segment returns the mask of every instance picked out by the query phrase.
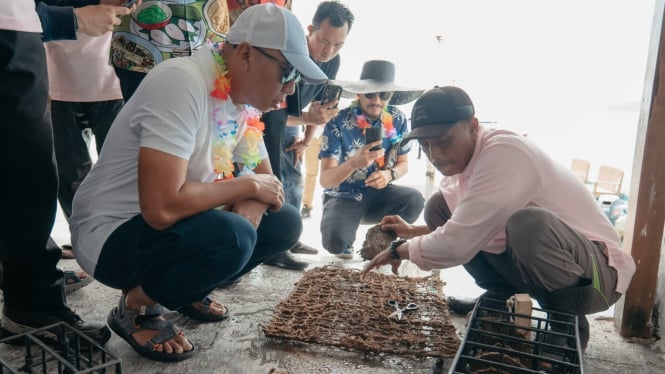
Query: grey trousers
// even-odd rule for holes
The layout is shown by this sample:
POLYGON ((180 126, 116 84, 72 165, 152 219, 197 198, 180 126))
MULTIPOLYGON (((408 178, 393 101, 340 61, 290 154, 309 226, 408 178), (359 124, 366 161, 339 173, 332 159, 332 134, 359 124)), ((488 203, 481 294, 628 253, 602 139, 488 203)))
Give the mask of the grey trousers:
POLYGON ((323 246, 329 253, 336 254, 340 253, 346 249, 350 249, 356 239, 356 234, 360 224, 378 224, 385 215, 397 215, 410 223, 414 222, 422 212, 424 204, 424 198, 417 189, 401 185, 390 184, 384 188, 379 190, 372 188, 368 188, 364 191, 362 201, 347 198, 324 196, 322 217, 320 225, 323 246))
MULTIPOLYGON (((603 253, 606 249, 604 243, 591 241, 570 227, 548 210, 540 208, 526 208, 518 211, 510 217, 506 226, 506 251, 500 254, 494 254, 481 251, 463 266, 475 280, 478 286, 494 293, 509 295, 516 293, 528 293, 544 307, 551 309, 579 315, 593 313, 605 310, 617 301, 621 295, 615 291, 617 276, 616 270, 609 266, 607 257, 603 253)), ((443 225, 451 216, 450 210, 442 194, 438 191, 427 202, 424 215, 427 224, 431 230, 443 225)))

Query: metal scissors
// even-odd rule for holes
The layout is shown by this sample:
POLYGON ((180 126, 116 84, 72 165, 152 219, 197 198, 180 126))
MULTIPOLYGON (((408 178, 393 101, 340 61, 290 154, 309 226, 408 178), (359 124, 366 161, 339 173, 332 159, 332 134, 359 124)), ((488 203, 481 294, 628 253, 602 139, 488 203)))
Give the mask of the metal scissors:
POLYGON ((414 303, 409 303, 403 308, 401 308, 398 302, 394 300, 389 300, 387 304, 394 307, 395 311, 391 313, 388 317, 389 318, 395 318, 395 317, 399 320, 401 320, 404 314, 405 314, 414 310, 418 309, 418 305, 414 303))

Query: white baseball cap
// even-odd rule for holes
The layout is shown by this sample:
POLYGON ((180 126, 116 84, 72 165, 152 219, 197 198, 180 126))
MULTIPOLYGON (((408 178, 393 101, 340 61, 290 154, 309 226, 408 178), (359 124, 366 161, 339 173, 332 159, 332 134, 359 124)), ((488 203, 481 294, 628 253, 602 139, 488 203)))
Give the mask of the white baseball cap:
POLYGON ((244 10, 234 22, 227 35, 226 42, 233 44, 246 42, 253 46, 280 50, 289 63, 302 75, 305 81, 316 84, 322 83, 329 79, 326 75, 310 57, 308 47, 303 28, 293 13, 286 9, 269 3, 250 6, 244 10))

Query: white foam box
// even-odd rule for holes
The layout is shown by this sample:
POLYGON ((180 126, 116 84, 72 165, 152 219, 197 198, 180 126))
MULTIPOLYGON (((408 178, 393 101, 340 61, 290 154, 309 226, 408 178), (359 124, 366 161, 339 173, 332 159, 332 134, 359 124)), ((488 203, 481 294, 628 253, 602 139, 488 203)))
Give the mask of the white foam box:
MULTIPOLYGON (((532 315, 532 300, 528 294, 515 294, 514 311, 515 315, 520 314, 530 316, 532 315)), ((530 340, 531 335, 531 331, 523 328, 529 328, 531 323, 532 319, 527 317, 515 316, 515 320, 514 322, 516 327, 515 331, 519 334, 523 336, 526 340, 530 340)))

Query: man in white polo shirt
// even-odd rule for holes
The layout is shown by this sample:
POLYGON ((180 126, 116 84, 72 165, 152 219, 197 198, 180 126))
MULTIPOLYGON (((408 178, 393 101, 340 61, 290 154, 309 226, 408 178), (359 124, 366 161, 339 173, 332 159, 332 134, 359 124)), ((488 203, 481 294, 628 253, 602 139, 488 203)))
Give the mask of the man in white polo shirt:
POLYGON ((314 84, 328 78, 309 57, 303 29, 293 13, 269 3, 252 6, 242 13, 231 28, 224 43, 211 42, 191 56, 169 59, 152 69, 116 118, 107 136, 100 157, 76 192, 70 222, 73 249, 81 267, 103 284, 123 291, 117 306, 108 315, 109 327, 142 355, 155 360, 178 361, 191 357, 197 349, 174 324, 163 318, 164 308, 177 310, 191 318, 206 322, 228 319, 228 308, 208 296, 215 288, 248 272, 268 258, 291 248, 301 234, 302 222, 296 208, 284 203, 283 185, 272 173, 263 141, 260 112, 279 108, 301 77, 314 84))

